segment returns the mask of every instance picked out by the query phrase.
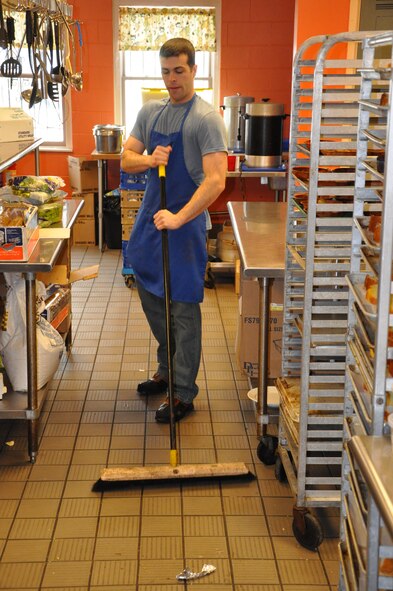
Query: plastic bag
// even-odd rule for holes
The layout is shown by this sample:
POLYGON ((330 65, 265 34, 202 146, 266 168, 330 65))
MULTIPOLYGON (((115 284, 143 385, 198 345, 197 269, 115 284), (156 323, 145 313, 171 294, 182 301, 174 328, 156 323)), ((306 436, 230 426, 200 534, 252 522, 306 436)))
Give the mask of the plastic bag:
MULTIPOLYGON (((4 273, 5 278, 8 288, 3 319, 0 332, 0 351, 4 367, 14 390, 23 392, 27 391, 27 350, 26 327, 26 305, 25 282, 20 274, 4 273)), ((59 365, 64 349, 64 341, 58 332, 43 318, 39 314, 43 309, 46 292, 44 284, 36 281, 37 309, 38 318, 36 327, 37 341, 37 385, 38 389, 42 388, 54 375, 59 365)))

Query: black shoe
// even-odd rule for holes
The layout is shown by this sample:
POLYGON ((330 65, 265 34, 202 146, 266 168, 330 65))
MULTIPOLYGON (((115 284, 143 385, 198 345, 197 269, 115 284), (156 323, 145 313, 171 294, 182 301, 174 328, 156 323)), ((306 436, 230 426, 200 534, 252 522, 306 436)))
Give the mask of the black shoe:
POLYGON ((143 395, 158 394, 166 393, 168 386, 167 382, 160 377, 157 372, 153 377, 153 378, 146 381, 137 385, 137 392, 143 395))
MULTIPOLYGON (((192 411, 195 409, 193 403, 185 403, 175 398, 174 413, 175 421, 179 421, 192 411)), ((163 423, 170 423, 170 412, 169 401, 168 397, 162 405, 157 409, 155 416, 155 421, 163 423)))

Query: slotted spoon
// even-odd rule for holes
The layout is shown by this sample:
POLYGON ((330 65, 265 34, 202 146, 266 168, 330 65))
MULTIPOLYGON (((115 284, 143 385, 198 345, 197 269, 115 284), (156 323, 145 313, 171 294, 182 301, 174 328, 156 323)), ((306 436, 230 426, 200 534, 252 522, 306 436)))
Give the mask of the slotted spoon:
POLYGON ((6 21, 7 23, 7 32, 9 47, 9 58, 4 61, 1 65, 0 70, 1 73, 4 77, 11 78, 11 85, 12 83, 12 78, 20 77, 22 74, 22 66, 20 62, 12 56, 13 43, 15 39, 15 22, 13 17, 7 17, 6 21))

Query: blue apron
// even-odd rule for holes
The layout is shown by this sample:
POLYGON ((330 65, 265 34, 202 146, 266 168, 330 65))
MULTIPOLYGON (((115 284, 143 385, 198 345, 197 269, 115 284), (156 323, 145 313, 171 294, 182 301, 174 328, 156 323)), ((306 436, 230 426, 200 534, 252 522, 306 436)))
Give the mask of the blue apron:
MULTIPOLYGON (((131 263, 137 281, 148 291, 159 297, 164 298, 162 251, 162 238, 161 231, 157 230, 153 221, 153 216, 160 208, 160 182, 157 168, 149 170, 147 184, 142 204, 138 212, 135 224, 132 230, 127 249, 127 258, 131 263)), ((173 301, 197 303, 203 301, 204 285, 204 278, 207 260, 206 239, 206 215, 202 213, 176 230, 168 230, 168 235, 171 287, 171 297, 173 301)), ((183 134, 183 126, 195 99, 195 95, 188 106, 178 132, 167 135, 159 133, 155 129, 158 120, 168 103, 161 110, 154 121, 150 137, 149 154, 159 145, 166 146, 171 144, 172 148, 166 170, 166 193, 167 209, 175 214, 191 199, 197 188, 186 167, 184 157, 183 134)))

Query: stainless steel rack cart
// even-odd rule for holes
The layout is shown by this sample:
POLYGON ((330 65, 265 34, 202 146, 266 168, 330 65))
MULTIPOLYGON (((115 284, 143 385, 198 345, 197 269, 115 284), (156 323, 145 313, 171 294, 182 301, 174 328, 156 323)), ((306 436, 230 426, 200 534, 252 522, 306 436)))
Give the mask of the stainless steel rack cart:
POLYGON ((362 80, 359 104, 357 157, 351 265, 347 280, 350 288, 349 301, 344 421, 345 451, 343 457, 342 484, 342 519, 340 549, 340 590, 375 591, 393 589, 393 451, 389 436, 385 436, 387 414, 393 412, 393 356, 392 275, 393 241, 393 129, 391 118, 392 88, 392 57, 384 62, 375 58, 378 47, 387 47, 393 56, 393 31, 377 35, 368 35, 363 44, 363 64, 360 70, 362 80), (365 179, 370 176, 379 187, 370 192, 365 189, 365 179), (371 208, 378 211, 370 213, 371 208))
MULTIPOLYGON (((348 313, 348 287, 345 277, 350 268, 352 221, 355 178, 359 95, 362 77, 356 69, 362 65, 362 60, 337 59, 336 55, 346 55, 351 43, 359 44, 368 34, 359 32, 310 38, 299 50, 294 60, 289 159, 287 243, 284 304, 283 355, 283 377, 277 381, 280 397, 279 441, 276 474, 277 479, 287 478, 296 498, 293 514, 293 532, 299 543, 310 549, 316 549, 323 539, 322 527, 310 508, 340 506, 341 472, 343 437, 343 421, 347 317, 348 313), (310 53, 316 54, 316 59, 307 59, 310 53)), ((371 179, 365 179, 365 192, 370 191, 371 179)))

